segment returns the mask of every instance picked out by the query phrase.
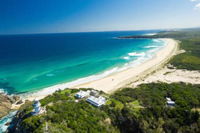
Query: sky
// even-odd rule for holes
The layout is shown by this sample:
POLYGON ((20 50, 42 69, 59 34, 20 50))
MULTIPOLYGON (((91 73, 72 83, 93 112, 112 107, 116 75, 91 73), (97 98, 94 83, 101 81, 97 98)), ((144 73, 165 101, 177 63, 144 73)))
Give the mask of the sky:
POLYGON ((0 34, 15 34, 46 33, 69 32, 78 32, 101 31, 135 30, 158 29, 184 28, 193 27, 200 27, 200 0, 0 0, 0 34))

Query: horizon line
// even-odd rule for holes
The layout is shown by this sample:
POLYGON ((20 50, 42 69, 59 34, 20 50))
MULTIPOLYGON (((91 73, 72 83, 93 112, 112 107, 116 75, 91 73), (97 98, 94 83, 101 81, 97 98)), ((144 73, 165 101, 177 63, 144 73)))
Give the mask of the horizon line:
POLYGON ((175 30, 190 29, 196 29, 200 28, 200 26, 196 27, 192 27, 176 28, 169 28, 153 29, 149 29, 133 30, 104 30, 100 31, 102 30, 96 31, 81 31, 77 32, 79 31, 65 32, 43 32, 27 33, 12 33, 14 34, 10 33, 12 34, 8 33, 4 34, 0 34, 0 36, 13 35, 32 35, 47 34, 60 34, 75 33, 93 33, 97 32, 95 33, 100 32, 119 32, 134 31, 144 31, 157 30, 161 30, 165 31, 170 30, 175 30))

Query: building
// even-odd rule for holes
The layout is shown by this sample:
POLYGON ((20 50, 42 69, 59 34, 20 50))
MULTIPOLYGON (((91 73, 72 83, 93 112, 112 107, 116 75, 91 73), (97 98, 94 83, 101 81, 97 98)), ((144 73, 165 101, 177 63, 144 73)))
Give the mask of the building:
POLYGON ((166 97, 168 107, 169 106, 175 106, 175 102, 170 99, 172 98, 166 97))
POLYGON ((86 97, 90 95, 90 91, 89 90, 87 91, 79 91, 79 92, 75 94, 75 97, 80 99, 86 97))
POLYGON ((45 107, 41 107, 41 105, 39 101, 38 100, 34 100, 34 102, 32 106, 33 106, 32 116, 33 115, 38 115, 46 112, 46 108, 45 107))
POLYGON ((106 99, 104 97, 100 96, 98 97, 90 96, 89 99, 88 97, 86 101, 93 105, 97 107, 99 107, 105 104, 106 103, 106 99))
POLYGON ((38 100, 34 100, 34 102, 32 106, 33 106, 33 110, 32 114, 35 115, 36 115, 40 114, 41 110, 41 106, 40 108, 41 105, 39 101, 38 100))
POLYGON ((90 95, 93 96, 98 96, 99 94, 99 92, 95 90, 91 90, 90 95))

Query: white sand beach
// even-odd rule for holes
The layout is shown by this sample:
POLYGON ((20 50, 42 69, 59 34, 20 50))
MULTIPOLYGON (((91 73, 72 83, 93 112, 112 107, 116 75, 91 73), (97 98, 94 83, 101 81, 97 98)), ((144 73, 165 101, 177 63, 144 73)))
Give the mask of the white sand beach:
POLYGON ((54 92, 59 89, 62 90, 66 88, 93 88, 97 90, 101 90, 107 93, 111 93, 122 87, 127 86, 136 81, 159 69, 165 65, 169 59, 177 53, 178 49, 178 41, 171 39, 161 39, 166 42, 166 46, 157 52, 153 58, 141 64, 125 70, 120 72, 117 72, 100 79, 94 80, 89 81, 91 82, 83 83, 79 82, 67 83, 60 84, 46 88, 38 92, 22 96, 26 99, 31 100, 44 98, 46 96, 53 93, 54 92))
POLYGON ((120 88, 130 84, 135 81, 139 80, 140 78, 144 77, 149 74, 163 66, 171 57, 175 55, 178 49, 178 42, 172 39, 163 39, 161 40, 165 41, 167 45, 162 49, 157 52, 153 58, 139 65, 129 69, 119 72, 98 80, 84 84, 78 85, 72 87, 79 88, 94 88, 98 90, 101 90, 107 93, 111 93, 114 91, 115 91, 120 88))

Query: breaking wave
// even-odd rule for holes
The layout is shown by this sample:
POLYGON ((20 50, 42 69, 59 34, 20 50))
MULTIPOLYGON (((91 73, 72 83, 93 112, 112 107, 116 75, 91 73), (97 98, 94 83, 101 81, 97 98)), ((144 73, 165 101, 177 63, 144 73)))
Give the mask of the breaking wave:
POLYGON ((136 52, 131 52, 133 53, 128 53, 129 56, 145 56, 145 52, 138 53, 136 52))

